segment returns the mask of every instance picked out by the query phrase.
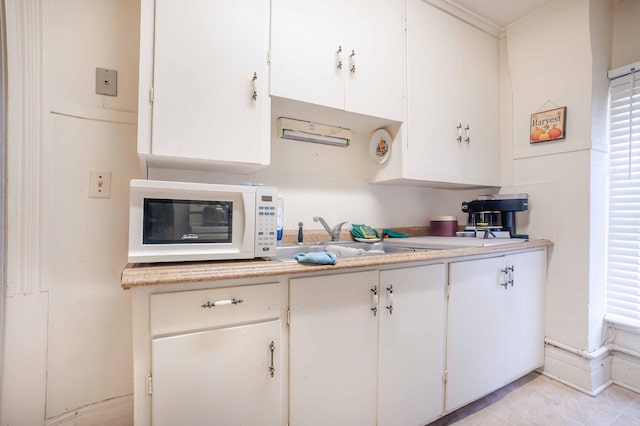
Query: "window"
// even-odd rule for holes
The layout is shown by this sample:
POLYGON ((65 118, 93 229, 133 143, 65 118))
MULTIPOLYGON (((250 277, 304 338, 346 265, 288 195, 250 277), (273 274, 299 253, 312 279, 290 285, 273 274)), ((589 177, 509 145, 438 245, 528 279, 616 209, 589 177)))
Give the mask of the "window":
POLYGON ((616 323, 640 328, 640 62, 629 66, 610 71, 609 145, 609 203, 607 249, 607 320, 616 323))

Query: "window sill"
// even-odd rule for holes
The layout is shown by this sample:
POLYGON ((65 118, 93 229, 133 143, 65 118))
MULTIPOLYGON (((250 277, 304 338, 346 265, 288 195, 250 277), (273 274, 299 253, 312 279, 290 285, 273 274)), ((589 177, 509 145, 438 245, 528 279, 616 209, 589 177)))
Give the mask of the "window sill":
POLYGON ((606 314, 604 320, 617 330, 621 330, 626 332, 640 335, 640 320, 631 320, 614 315, 606 314))

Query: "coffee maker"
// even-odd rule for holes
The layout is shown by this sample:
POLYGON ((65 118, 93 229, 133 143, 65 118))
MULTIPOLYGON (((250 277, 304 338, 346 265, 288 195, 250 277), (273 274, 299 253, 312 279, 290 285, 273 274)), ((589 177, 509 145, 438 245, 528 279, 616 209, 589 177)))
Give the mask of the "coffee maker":
POLYGON ((516 212, 528 210, 528 194, 495 194, 481 196, 472 201, 462 203, 462 211, 468 214, 468 220, 464 231, 473 232, 483 231, 483 236, 488 237, 489 235, 510 238, 520 238, 527 239, 529 235, 516 233, 516 212))

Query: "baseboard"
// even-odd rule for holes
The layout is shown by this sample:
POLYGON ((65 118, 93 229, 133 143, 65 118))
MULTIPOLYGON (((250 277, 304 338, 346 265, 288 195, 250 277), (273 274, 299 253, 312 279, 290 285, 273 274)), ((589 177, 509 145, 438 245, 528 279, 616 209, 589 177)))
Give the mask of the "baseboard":
POLYGON ((545 362, 543 374, 591 396, 595 396, 612 384, 612 356, 607 352, 595 359, 588 359, 574 353, 552 346, 547 345, 545 348, 545 362))
POLYGON ((620 353, 615 353, 612 365, 612 376, 614 383, 621 386, 636 392, 640 394, 640 359, 620 353))
POLYGON ((48 419, 45 424, 47 426, 66 426, 89 425, 116 426, 128 426, 133 424, 133 395, 125 395, 127 396, 117 397, 86 406, 73 411, 48 419))

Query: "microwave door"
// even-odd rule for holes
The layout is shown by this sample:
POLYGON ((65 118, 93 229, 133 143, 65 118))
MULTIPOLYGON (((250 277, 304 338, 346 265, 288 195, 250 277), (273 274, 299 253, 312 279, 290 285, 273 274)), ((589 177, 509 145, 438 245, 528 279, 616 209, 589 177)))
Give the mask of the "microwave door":
POLYGON ((144 199, 144 215, 143 238, 144 244, 167 244, 230 243, 232 239, 232 202, 179 200, 173 199, 144 199))

